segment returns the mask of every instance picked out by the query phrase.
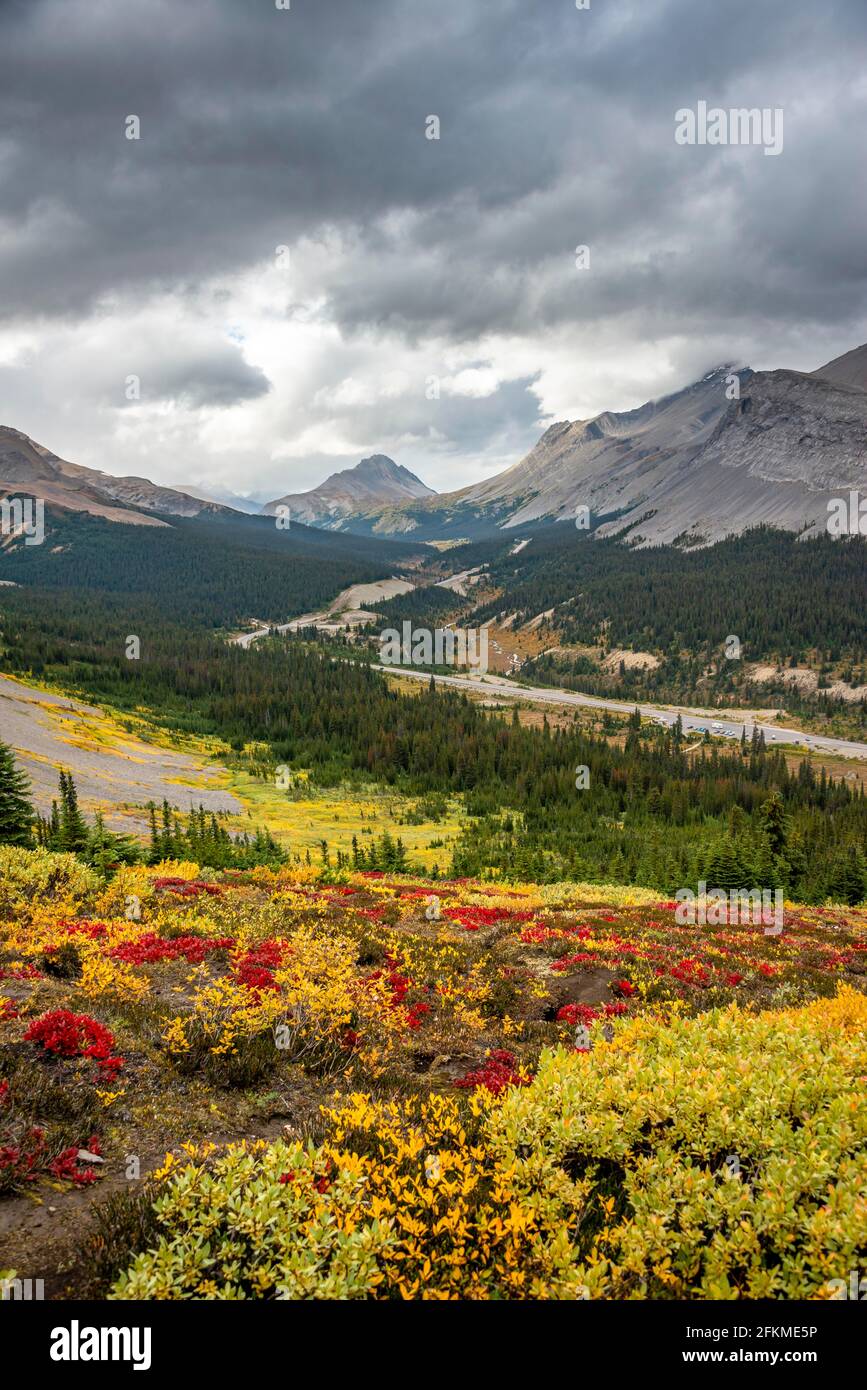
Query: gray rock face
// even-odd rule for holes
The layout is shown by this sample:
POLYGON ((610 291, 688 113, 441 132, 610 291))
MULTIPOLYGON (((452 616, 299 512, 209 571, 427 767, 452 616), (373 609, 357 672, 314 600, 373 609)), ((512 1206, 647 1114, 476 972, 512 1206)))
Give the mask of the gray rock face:
POLYGON ((813 534, 827 525, 829 499, 867 488, 867 392, 813 376, 783 370, 753 375, 742 388, 740 401, 730 402, 709 435, 681 464, 641 493, 625 516, 599 529, 605 534, 627 527, 628 538, 639 543, 668 542, 687 532, 691 538, 713 541, 763 523, 813 534))
POLYGON ((481 506, 504 503, 510 496, 522 500, 505 524, 510 527, 540 518, 573 519, 579 506, 588 506, 594 516, 624 510, 654 495, 683 468, 699 447, 708 440, 727 409, 726 382, 733 369, 724 367, 683 391, 628 412, 607 412, 588 421, 563 422, 550 427, 527 457, 505 473, 461 494, 462 500, 481 506))
MULTIPOLYGON (((495 478, 427 502, 423 515, 414 511, 418 538, 436 534, 437 519, 457 508, 507 528, 542 519, 573 521, 579 507, 588 507, 602 535, 620 534, 634 545, 667 543, 681 537, 688 544, 706 544, 764 523, 813 535, 827 524, 829 501, 854 489, 867 494, 867 392, 848 380, 867 371, 866 346, 811 374, 782 370, 758 373, 724 366, 684 390, 629 412, 606 412, 592 419, 553 424, 525 458, 495 478), (737 375, 739 396, 731 400, 737 375)), ((376 532, 393 535, 400 527, 401 508, 392 508, 381 517, 376 532)))

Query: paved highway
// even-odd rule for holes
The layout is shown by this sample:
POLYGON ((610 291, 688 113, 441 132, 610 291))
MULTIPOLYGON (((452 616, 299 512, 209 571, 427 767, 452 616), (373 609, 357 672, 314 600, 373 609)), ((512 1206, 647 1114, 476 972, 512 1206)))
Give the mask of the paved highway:
MULTIPOLYGON (((867 759, 867 744, 811 734, 750 718, 738 721, 720 712, 701 711, 685 707, 638 704, 641 714, 661 724, 672 726, 680 714, 685 733, 703 733, 706 729, 714 736, 739 740, 745 730, 749 740, 755 727, 763 731, 769 746, 787 744, 845 757, 867 759)), ((552 687, 526 687, 493 672, 483 676, 471 677, 435 674, 436 682, 498 698, 520 699, 530 703, 588 707, 629 714, 635 709, 635 704, 585 695, 581 693, 552 687)), ((374 669, 390 674, 429 682, 431 673, 410 667, 374 664, 374 669)), ((230 640, 245 648, 271 630, 263 626, 255 631, 233 636, 230 640)), ((312 614, 276 628, 280 632, 290 631, 322 615, 312 614)))
MULTIPOLYGON (((638 708, 643 715, 661 724, 673 725, 680 714, 684 731, 689 733, 709 731, 712 735, 732 739, 740 739, 745 729, 747 738, 751 738, 754 727, 764 732, 767 744, 792 744, 838 756, 867 759, 867 744, 811 734, 750 718, 738 721, 717 712, 702 712, 676 707, 665 707, 638 703, 638 708)), ((461 689, 468 689, 493 697, 514 698, 537 704, 569 705, 603 709, 629 714, 636 708, 635 703, 621 702, 550 687, 526 687, 508 679, 490 673, 482 677, 434 675, 435 681, 461 689)), ((387 673, 429 681, 431 673, 407 667, 378 665, 374 668, 387 673)))

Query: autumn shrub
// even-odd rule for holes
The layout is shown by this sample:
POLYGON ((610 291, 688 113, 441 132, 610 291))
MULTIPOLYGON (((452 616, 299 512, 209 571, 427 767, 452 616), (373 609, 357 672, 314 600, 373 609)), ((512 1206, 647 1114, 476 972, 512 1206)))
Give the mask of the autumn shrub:
POLYGON ((100 916, 111 917, 145 913, 155 899, 154 871, 143 865, 121 865, 95 901, 95 910, 100 916))
POLYGON ((556 1194, 523 1192, 514 1182, 514 1163, 500 1164, 485 1144, 481 1130, 487 1101, 462 1102, 448 1095, 379 1103, 357 1093, 328 1115, 332 1138, 320 1147, 284 1143, 232 1146, 212 1163, 198 1161, 182 1167, 155 1204, 163 1234, 151 1249, 139 1255, 114 1287, 116 1299, 186 1298, 397 1299, 573 1298, 582 1294, 571 1265, 571 1245, 563 1226, 564 1209, 556 1194))
POLYGON ((32 901, 78 904, 96 891, 100 883, 98 875, 71 854, 56 854, 41 848, 32 850, 2 844, 0 848, 0 918, 8 919, 27 909, 32 901))
POLYGON ((76 1014, 68 1010, 58 1009, 50 1011, 32 1022, 23 1036, 26 1042, 32 1042, 42 1047, 47 1054, 59 1058, 83 1058, 94 1062, 100 1073, 112 1080, 123 1066, 123 1058, 115 1055, 115 1036, 102 1023, 86 1014, 76 1014))
POLYGON ((645 1017, 624 1026, 609 1045, 600 1043, 584 1054, 561 1049, 545 1054, 531 1086, 510 1092, 490 1120, 487 1139, 502 1162, 516 1161, 518 1184, 584 1187, 577 1269, 594 1298, 795 1298, 827 1296, 827 1282, 864 1263, 867 1222, 867 1098, 862 1081, 867 1067, 867 998, 844 986, 837 995, 788 1012, 745 1013, 735 1006, 663 1025, 645 1017))
POLYGON ((222 1086, 250 1086, 265 1076, 274 1068, 279 1055, 275 1042, 274 1030, 281 1013, 280 1004, 270 993, 264 994, 249 990, 226 977, 200 986, 195 992, 191 1011, 166 1020, 162 1032, 162 1045, 169 1059, 181 1074, 191 1074, 200 1070, 211 1084, 222 1086))
POLYGON ((82 1077, 55 1079, 43 1067, 12 1048, 0 1050, 0 1197, 26 1188, 41 1176, 68 1180, 80 1185, 93 1180, 94 1170, 81 1167, 77 1161, 78 1148, 90 1146, 100 1122, 100 1106, 96 1089, 82 1077))
POLYGON ((82 971, 82 964, 80 951, 73 941, 67 941, 56 947, 51 947, 44 951, 40 959, 40 968, 48 975, 60 979, 70 980, 80 978, 82 971))

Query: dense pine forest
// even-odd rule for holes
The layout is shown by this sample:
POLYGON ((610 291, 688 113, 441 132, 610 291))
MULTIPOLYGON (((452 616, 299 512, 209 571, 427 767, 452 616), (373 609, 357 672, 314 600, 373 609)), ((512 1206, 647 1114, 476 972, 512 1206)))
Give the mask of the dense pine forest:
POLYGON ((221 736, 242 761, 246 744, 266 744, 272 764, 257 754, 257 769, 267 777, 279 763, 310 770, 320 787, 348 780, 373 780, 412 794, 463 793, 474 825, 460 840, 450 870, 463 874, 501 871, 546 880, 575 876, 646 884, 666 892, 714 876, 721 886, 779 886, 804 901, 820 901, 829 895, 863 898, 867 833, 867 800, 861 791, 814 773, 807 764, 791 773, 781 752, 753 745, 687 751, 679 732, 650 728, 633 719, 625 743, 586 733, 578 724, 564 728, 533 727, 485 710, 457 692, 431 688, 404 696, 365 664, 331 658, 299 639, 271 639, 244 652, 203 630, 159 621, 111 595, 11 591, 4 599, 3 660, 6 670, 55 680, 91 699, 122 709, 148 708, 165 727, 221 736), (141 638, 141 660, 127 660, 124 640, 132 624, 141 638))
MULTIPOLYGON (((635 549, 612 539, 597 539, 566 524, 541 531, 517 556, 501 555, 489 568, 491 582, 507 588, 508 610, 525 620, 553 607, 564 640, 582 644, 606 639, 609 646, 656 651, 703 651, 721 647, 729 633, 739 635, 746 660, 777 654, 799 661, 815 650, 817 632, 830 661, 863 661, 867 634, 867 541, 859 536, 842 543, 824 535, 809 541, 764 526, 706 548, 683 550, 675 546, 635 549)), ((493 618, 504 606, 495 600, 474 611, 477 621, 493 618)))
POLYGON ((172 517, 166 528, 120 526, 97 517, 48 510, 46 543, 38 546, 19 545, 4 552, 0 579, 75 594, 90 591, 135 600, 131 612, 151 613, 154 621, 165 620, 222 628, 252 617, 280 622, 330 601, 347 585, 380 578, 386 566, 398 567, 425 547, 319 531, 293 523, 288 529, 278 529, 273 518, 236 515, 203 520, 172 517))
MULTIPOLYGON (((808 541, 764 526, 706 548, 686 550, 671 546, 636 549, 565 525, 543 529, 516 557, 504 552, 488 561, 488 581, 504 593, 475 607, 468 621, 479 624, 516 612, 518 624, 554 608, 546 626, 556 643, 644 650, 662 658, 657 670, 602 672, 590 658, 552 652, 524 666, 522 677, 546 684, 562 684, 593 694, 625 694, 643 699, 688 701, 698 693, 721 704, 744 696, 749 662, 773 661, 788 666, 811 664, 821 677, 838 676, 855 685, 867 680, 863 654, 867 645, 867 541, 857 536, 842 544, 824 535, 808 541), (732 634, 740 638, 740 659, 724 659, 723 646, 732 634)), ((789 685, 755 687, 767 704, 769 696, 792 693, 789 685)), ((475 547, 466 547, 465 560, 474 564, 475 547)))

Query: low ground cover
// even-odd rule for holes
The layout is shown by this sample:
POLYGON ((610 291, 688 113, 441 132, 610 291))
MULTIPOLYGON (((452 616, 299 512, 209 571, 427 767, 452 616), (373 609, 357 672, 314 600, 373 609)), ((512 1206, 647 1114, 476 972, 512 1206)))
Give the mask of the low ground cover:
POLYGON ((650 892, 579 884, 497 885, 289 867, 217 874, 183 862, 121 868, 109 884, 68 856, 4 848, 0 869, 0 1268, 46 1279, 50 1294, 134 1297, 820 1297, 864 1255, 867 909, 787 905, 780 936, 757 926, 679 925, 673 907, 650 892))

